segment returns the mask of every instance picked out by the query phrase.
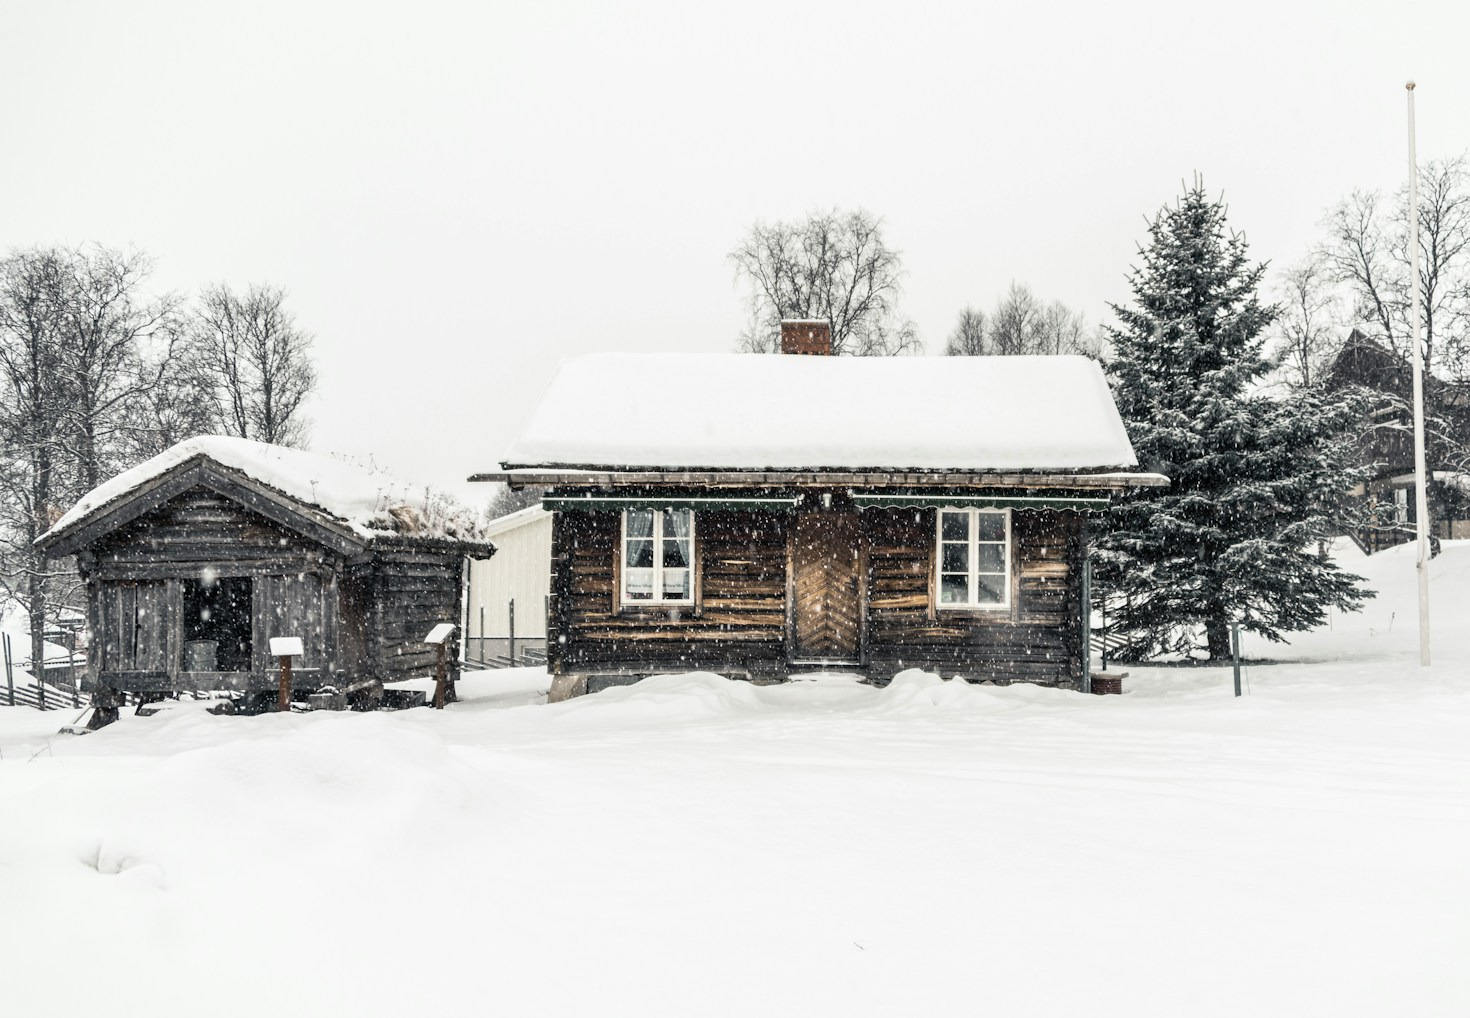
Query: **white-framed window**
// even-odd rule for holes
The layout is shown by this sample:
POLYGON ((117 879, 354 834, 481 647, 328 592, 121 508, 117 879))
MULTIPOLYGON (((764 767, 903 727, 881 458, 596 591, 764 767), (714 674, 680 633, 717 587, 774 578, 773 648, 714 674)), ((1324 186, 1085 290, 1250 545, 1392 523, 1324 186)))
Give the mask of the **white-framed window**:
POLYGON ((937 514, 937 606, 941 609, 1004 609, 1010 606, 1011 521, 1009 509, 961 508, 941 508, 937 514))
POLYGON ((686 509, 630 509, 623 512, 620 600, 624 604, 692 604, 694 599, 694 575, 693 570, 694 526, 693 511, 686 509))

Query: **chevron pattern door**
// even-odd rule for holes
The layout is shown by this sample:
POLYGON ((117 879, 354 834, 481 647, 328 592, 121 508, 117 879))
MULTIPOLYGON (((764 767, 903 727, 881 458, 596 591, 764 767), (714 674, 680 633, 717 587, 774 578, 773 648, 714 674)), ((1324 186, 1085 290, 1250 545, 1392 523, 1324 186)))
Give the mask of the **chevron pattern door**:
POLYGON ((794 661, 825 661, 857 664, 860 660, 861 601, 860 588, 859 520, 856 512, 806 512, 796 517, 792 563, 793 628, 792 655, 794 661))

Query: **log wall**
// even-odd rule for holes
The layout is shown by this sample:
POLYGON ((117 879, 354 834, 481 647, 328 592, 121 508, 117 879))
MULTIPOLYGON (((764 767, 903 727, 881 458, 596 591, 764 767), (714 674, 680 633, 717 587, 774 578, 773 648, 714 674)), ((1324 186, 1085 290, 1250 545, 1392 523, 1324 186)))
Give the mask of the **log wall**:
POLYGON ((292 667, 297 686, 304 689, 371 679, 387 681, 434 674, 435 654, 422 640, 437 622, 461 622, 463 548, 448 542, 409 538, 379 538, 350 566, 339 554, 217 493, 196 487, 121 527, 78 555, 87 581, 91 624, 97 636, 89 663, 90 676, 121 690, 200 689, 262 690, 276 688, 278 662, 268 654, 271 636, 300 636, 306 653, 292 667), (251 669, 237 672, 182 672, 184 583, 210 573, 223 577, 249 576, 252 584, 251 669))
POLYGON ((696 514, 696 607, 618 607, 618 558, 621 523, 620 512, 556 512, 553 529, 551 602, 548 641, 549 666, 556 674, 584 672, 635 674, 702 669, 759 676, 782 672, 786 653, 786 592, 787 514, 756 512, 701 512, 696 514))
POLYGON ((390 681, 435 674, 436 650, 422 641, 437 623, 450 622, 459 625, 462 621, 462 552, 405 543, 397 546, 385 545, 375 549, 371 570, 369 616, 365 626, 369 672, 375 677, 390 681))
POLYGON ((961 674, 974 681, 990 680, 1002 683, 1021 681, 1081 688, 1080 578, 1081 517, 1074 512, 1012 511, 1012 606, 1005 610, 937 610, 933 598, 935 509, 864 510, 864 529, 868 547, 869 589, 867 627, 867 658, 870 677, 885 679, 906 668, 916 667, 949 675, 961 674))
MULTIPOLYGON (((696 607, 618 608, 619 512, 557 512, 553 527, 549 665, 554 674, 647 674, 698 669, 768 678, 785 675, 788 657, 788 541, 796 516, 790 513, 704 512, 696 514, 696 607)), ((861 654, 869 677, 881 682, 910 667, 1002 683, 1021 681, 1081 688, 1080 577, 1082 518, 1071 512, 1017 510, 1012 513, 1012 604, 1005 611, 938 610, 934 604, 935 509, 866 509, 859 515, 866 568, 861 654)))

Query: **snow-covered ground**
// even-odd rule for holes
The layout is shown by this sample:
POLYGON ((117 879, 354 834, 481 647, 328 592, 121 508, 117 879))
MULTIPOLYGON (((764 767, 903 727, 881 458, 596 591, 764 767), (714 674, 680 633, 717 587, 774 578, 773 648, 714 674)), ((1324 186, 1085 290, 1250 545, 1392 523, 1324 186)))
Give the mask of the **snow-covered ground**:
POLYGON ((1228 667, 1134 669, 1124 697, 1091 697, 1031 687, 970 686, 912 674, 879 691, 838 675, 764 689, 702 675, 667 678, 546 707, 543 672, 487 672, 464 680, 464 701, 443 712, 220 717, 185 707, 81 737, 50 738, 62 715, 0 708, 0 1012, 9 1015, 463 1015, 1464 1015, 1470 1012, 1470 658, 1463 620, 1470 609, 1470 544, 1451 544, 1435 564, 1436 665, 1418 668, 1410 549, 1352 562, 1383 594, 1368 609, 1285 647, 1250 645, 1249 697, 1231 697, 1228 667))

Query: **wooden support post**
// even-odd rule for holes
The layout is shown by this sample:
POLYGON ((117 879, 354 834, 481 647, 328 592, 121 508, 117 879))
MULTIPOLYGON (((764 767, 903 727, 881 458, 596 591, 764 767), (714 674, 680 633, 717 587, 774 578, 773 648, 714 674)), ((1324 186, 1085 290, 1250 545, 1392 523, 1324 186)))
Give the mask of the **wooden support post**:
POLYGON ((1092 563, 1085 544, 1086 538, 1084 531, 1084 540, 1081 581, 1080 625, 1082 630, 1081 691, 1085 693, 1092 693, 1091 652, 1091 575, 1092 563))
POLYGON ((1239 698, 1242 694, 1240 656, 1240 628, 1239 623, 1232 623, 1232 650, 1234 681, 1234 695, 1239 698))
POLYGON ((277 711, 282 712, 289 712, 291 703, 292 660, 290 655, 281 655, 279 658, 280 668, 278 703, 277 711))
POLYGON ((436 678, 433 707, 441 710, 445 707, 446 699, 447 674, 446 661, 446 643, 439 643, 436 648, 436 678))
POLYGON ((486 661, 485 614, 485 608, 482 604, 479 610, 479 660, 482 666, 486 661))
POLYGON ((9 706, 15 707, 15 694, 12 661, 12 646, 9 634, 0 634, 3 638, 4 663, 9 697, 9 706))
POLYGON ((508 604, 509 640, 508 651, 508 655, 510 666, 514 667, 516 663, 515 609, 515 603, 514 598, 510 598, 508 604))
POLYGON ((424 639, 424 643, 435 647, 436 656, 435 690, 433 704, 434 709, 443 709, 447 701, 455 698, 454 690, 449 686, 447 655, 454 643, 457 626, 453 623, 438 623, 424 639))
POLYGON ((304 649, 301 639, 297 637, 273 637, 269 637, 268 644, 270 655, 278 658, 280 666, 280 677, 277 712, 289 712, 291 703, 292 657, 304 655, 304 649))

